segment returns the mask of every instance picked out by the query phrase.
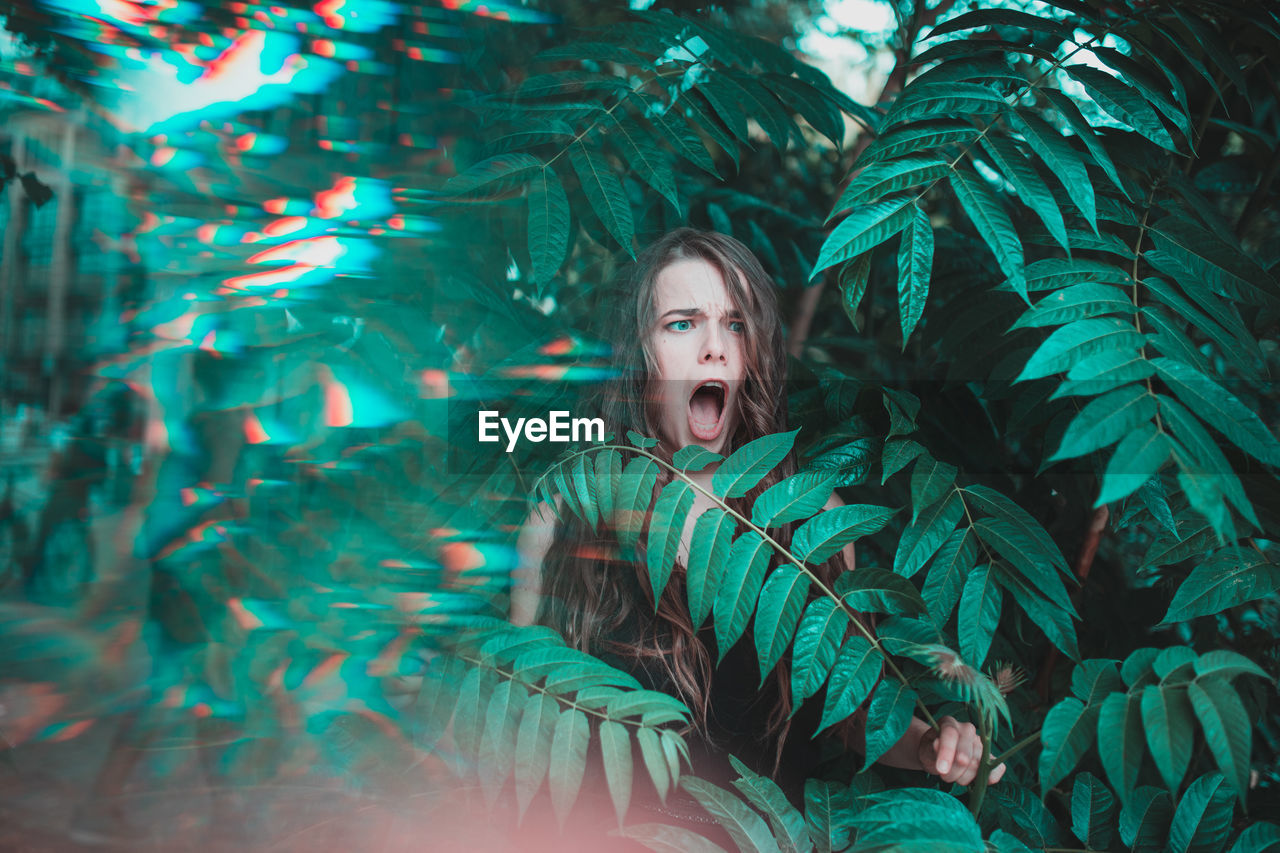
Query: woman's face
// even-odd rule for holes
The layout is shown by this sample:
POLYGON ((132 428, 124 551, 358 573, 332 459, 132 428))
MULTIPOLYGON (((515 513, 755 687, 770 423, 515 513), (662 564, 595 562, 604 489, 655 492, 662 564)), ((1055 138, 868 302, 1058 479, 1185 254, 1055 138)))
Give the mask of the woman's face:
POLYGON ((737 424, 737 400, 745 370, 744 324, 717 268, 702 259, 680 259, 663 268, 655 280, 654 302, 656 321, 649 337, 657 371, 654 384, 659 398, 661 435, 675 448, 698 444, 722 454, 737 424))

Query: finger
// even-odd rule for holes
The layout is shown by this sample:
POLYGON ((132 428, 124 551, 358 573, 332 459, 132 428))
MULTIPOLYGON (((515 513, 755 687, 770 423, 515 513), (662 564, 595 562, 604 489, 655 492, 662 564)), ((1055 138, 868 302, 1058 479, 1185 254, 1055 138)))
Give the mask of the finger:
POLYGON ((1002 763, 995 768, 991 773, 989 777, 988 784, 996 784, 1003 776, 1006 770, 1006 765, 1002 763))
POLYGON ((956 747, 959 737, 959 733, 956 725, 947 725, 946 720, 949 718, 944 718, 942 730, 938 738, 938 745, 937 758, 935 765, 938 774, 944 776, 950 772, 956 760, 956 747))

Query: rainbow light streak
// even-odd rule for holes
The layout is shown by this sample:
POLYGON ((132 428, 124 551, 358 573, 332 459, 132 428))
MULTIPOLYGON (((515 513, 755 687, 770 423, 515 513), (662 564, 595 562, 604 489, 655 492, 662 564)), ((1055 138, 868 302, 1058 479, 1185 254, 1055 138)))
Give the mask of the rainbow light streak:
POLYGON ((332 29, 365 33, 372 32, 395 23, 398 13, 396 4, 382 0, 320 0, 312 7, 318 16, 332 29))

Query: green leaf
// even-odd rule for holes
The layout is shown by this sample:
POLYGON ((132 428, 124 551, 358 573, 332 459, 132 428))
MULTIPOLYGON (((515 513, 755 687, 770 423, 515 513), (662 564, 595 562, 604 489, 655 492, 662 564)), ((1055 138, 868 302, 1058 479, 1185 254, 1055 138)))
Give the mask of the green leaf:
POLYGON ((645 129, 632 119, 621 119, 616 123, 618 135, 610 137, 618 142, 621 156, 624 162, 635 169, 636 173, 651 187, 664 197, 677 211, 680 207, 674 172, 665 152, 656 144, 645 129))
POLYGON ((615 506, 615 523, 620 543, 626 546, 635 546, 651 501, 658 473, 658 464, 645 457, 637 457, 628 462, 621 475, 615 506))
POLYGON ((1124 692, 1125 685, 1117 669, 1117 660, 1104 658, 1084 660, 1073 669, 1071 681, 1071 692, 1087 705, 1101 704, 1104 698, 1114 691, 1124 692))
POLYGON ((803 815, 789 803, 783 790, 772 780, 752 772, 735 757, 730 756, 731 765, 741 777, 732 783, 749 802, 765 815, 782 850, 791 853, 811 850, 813 845, 807 834, 803 815))
POLYGON ((854 802, 850 789, 839 783, 810 778, 805 781, 804 799, 806 828, 819 853, 830 853, 848 846, 854 802))
POLYGON ((1253 305, 1276 305, 1275 282, 1237 245, 1231 245, 1193 221, 1178 215, 1172 215, 1160 220, 1149 228, 1156 250, 1171 256, 1189 272, 1194 282, 1206 284, 1212 291, 1226 298, 1253 305))
POLYGON ((721 177, 716 169, 714 161, 700 138, 689 126, 679 109, 671 108, 662 113, 650 113, 648 117, 675 151, 691 163, 718 179, 721 177))
POLYGON ((1246 827, 1240 834, 1228 853, 1280 853, 1280 827, 1275 824, 1258 822, 1246 827))
MULTIPOLYGON (((1108 283, 1126 286, 1131 284, 1130 273, 1112 263, 1082 258, 1057 258, 1051 257, 1035 261, 1025 268, 1025 277, 1028 292, 1054 290, 1071 285, 1089 282, 1108 283)), ((1011 286, 1000 288, 1012 292, 1011 286)))
POLYGON ((753 503, 751 522, 763 528, 780 526, 796 520, 808 518, 823 507, 832 493, 836 476, 831 471, 804 471, 782 480, 765 490, 753 503))
POLYGON ((916 208, 913 195, 903 194, 855 208, 833 229, 824 242, 810 276, 811 280, 828 267, 852 259, 884 242, 907 226, 915 216, 916 208))
POLYGON ((755 619, 754 637, 760 668, 762 685, 767 675, 775 666, 793 637, 805 603, 810 583, 809 577, 792 564, 779 567, 769 574, 761 591, 755 619))
POLYGON ((526 153, 510 153, 494 156, 473 165, 449 180, 444 187, 447 194, 456 195, 468 194, 495 184, 504 187, 535 169, 544 169, 544 164, 538 158, 526 153))
POLYGON ((730 72, 719 76, 718 80, 728 88, 733 90, 737 100, 743 107, 752 120, 757 122, 777 149, 785 150, 792 135, 802 138, 798 128, 780 102, 768 88, 760 84, 754 75, 730 72))
POLYGON ((564 260, 567 251, 570 228, 570 211, 568 199, 558 176, 549 166, 544 166, 533 178, 529 185, 528 198, 528 240, 531 263, 530 279, 534 282, 540 284, 552 279, 564 260))
POLYGON ((1116 805, 1114 796, 1098 778, 1086 771, 1076 776, 1073 788, 1071 802, 1072 832, 1090 850, 1104 850, 1108 848, 1114 831, 1113 822, 1116 805))
POLYGON ((517 735, 515 753, 515 775, 518 815, 521 819, 542 783, 550 763, 552 744, 559 713, 559 703, 550 696, 534 693, 524 707, 517 735))
POLYGON ((1074 627, 1068 611, 1044 598, 1019 576, 1005 569, 1003 563, 997 562, 992 564, 1000 584, 1014 596, 1015 600, 1036 627, 1040 629, 1051 642, 1073 660, 1079 660, 1074 627))
POLYGON ((1068 697, 1057 703, 1047 714, 1041 729, 1041 740, 1042 746, 1039 764, 1039 777, 1043 796, 1073 770, 1094 741, 1098 708, 1085 706, 1078 698, 1068 697))
POLYGON ((1050 601, 1072 616, 1077 615, 1060 575, 1049 566, 1045 566, 1039 558, 1041 551, 1036 542, 1028 536, 1023 528, 1008 520, 997 518, 983 518, 975 522, 973 526, 980 539, 1017 569, 1023 578, 1050 601))
POLYGON ((802 80, 776 73, 769 73, 760 78, 762 83, 770 87, 783 104, 795 110, 816 130, 828 139, 838 148, 843 144, 845 125, 839 110, 817 90, 810 84, 802 80))
POLYGON ((570 473, 578 504, 582 511, 584 518, 593 529, 597 529, 599 519, 598 500, 594 475, 594 464, 586 454, 578 456, 574 459, 570 473))
POLYGON ((750 145, 750 137, 748 131, 748 116, 738 98, 738 93, 726 82, 726 78, 720 75, 711 75, 696 87, 711 105, 715 113, 734 136, 739 140, 750 145))
POLYGON ((657 853, 726 853, 722 847, 694 832, 667 824, 646 823, 624 826, 614 831, 618 835, 632 840, 657 853))
POLYGON ((900 321, 903 335, 903 349, 923 313, 928 293, 934 249, 934 236, 928 215, 918 205, 911 222, 903 231, 898 258, 898 284, 900 321))
POLYGON ((1009 114, 1010 126, 1021 133, 1031 148, 1058 179, 1075 205, 1095 232, 1097 215, 1093 186, 1083 158, 1067 141, 1060 132, 1043 119, 1028 110, 1018 109, 1009 114))
POLYGON ((716 595, 714 606, 714 621, 716 640, 721 660, 744 631, 755 607, 773 549, 755 530, 747 530, 736 538, 731 547, 722 581, 716 595))
POLYGON ((589 737, 589 724, 585 714, 577 709, 570 709, 562 712, 556 724, 551 749, 549 772, 549 783, 553 808, 559 824, 563 827, 579 791, 585 770, 587 749, 589 737))
POLYGON ((1136 491, 1162 468, 1169 457, 1172 447, 1167 437, 1149 422, 1138 427, 1121 440, 1104 473, 1100 492, 1094 506, 1098 507, 1124 498, 1136 491))
POLYGON ((661 801, 665 803, 671 781, 669 769, 663 749, 657 731, 651 727, 645 726, 636 730, 636 741, 640 748, 643 761, 661 801))
POLYGON ((712 608, 725 563, 728 558, 736 527, 736 521, 719 507, 713 507, 699 515, 692 534, 687 572, 687 582, 690 610, 694 628, 700 628, 712 608))
POLYGON ((866 290, 869 281, 871 252, 867 251, 845 263, 841 268, 839 276, 839 287, 841 294, 841 304, 847 317, 857 331, 862 331, 857 312, 866 290))
POLYGON ((1032 164, 1028 162, 1015 143, 1005 137, 988 133, 982 140, 982 144, 997 169, 1013 187, 1019 197, 1043 221, 1049 234, 1069 253, 1071 248, 1062 214, 1052 193, 1032 164))
POLYGON ((780 850, 771 831, 763 819, 731 793, 711 783, 693 776, 685 776, 680 785, 687 791, 720 823, 743 853, 769 853, 780 850))
POLYGON ((628 254, 635 257, 632 242, 634 235, 634 227, 631 208, 621 181, 608 162, 596 149, 587 147, 581 139, 569 147, 569 157, 584 193, 600 221, 628 254))
POLYGON ((599 506, 600 518, 607 523, 615 517, 615 509, 616 497, 620 487, 623 466, 621 454, 615 449, 606 449, 595 454, 594 467, 596 494, 599 506))
POLYGON ((911 577, 935 554, 944 541, 949 537, 964 514, 964 504, 958 492, 952 491, 943 499, 926 508, 907 528, 899 540, 892 571, 905 577, 911 577))
POLYGON ((626 726, 611 720, 603 720, 599 726, 599 737, 606 780, 614 806, 619 825, 623 824, 631 795, 632 773, 632 755, 630 738, 626 726))
POLYGON ((791 688, 793 700, 793 709, 797 709, 804 700, 817 692, 827 677, 849 624, 849 618, 830 598, 817 598, 806 607, 795 637, 792 657, 791 688))
POLYGON ((1217 552, 1195 567, 1179 587, 1161 624, 1171 624, 1221 612, 1244 603, 1265 597, 1280 589, 1280 565, 1272 563, 1252 549, 1233 547, 1217 552))
POLYGON ((932 29, 926 39, 932 39, 945 34, 982 27, 994 26, 1003 27, 1015 27, 1058 36, 1063 39, 1071 39, 1073 29, 1065 24, 1056 20, 1009 9, 983 9, 963 13, 947 20, 932 29))
POLYGON ((1157 399, 1166 428, 1187 452, 1176 444, 1173 451, 1174 459, 1182 470, 1179 479, 1196 509, 1203 513, 1213 523, 1215 531, 1222 532, 1229 521, 1215 512, 1215 506, 1220 507, 1222 503, 1215 498, 1221 493, 1251 523, 1258 525, 1257 518, 1239 480, 1224 455, 1211 436, 1187 410, 1166 396, 1158 395, 1157 399), (1210 501, 1197 501, 1198 493, 1188 487, 1198 485, 1210 489, 1210 501))
POLYGON ((933 504, 945 496, 953 487, 957 471, 956 467, 936 460, 926 452, 916 463, 911 480, 911 489, 913 509, 912 522, 917 520, 920 510, 933 504))
POLYGON ((1141 712, 1147 743, 1157 768, 1169 789, 1175 792, 1178 788, 1189 764, 1194 736, 1191 707, 1185 691, 1182 687, 1162 687, 1148 684, 1141 692, 1141 712))
POLYGON ((1119 312, 1134 313, 1134 306, 1123 290, 1112 285, 1087 281, 1056 290, 1026 310, 1011 328, 1041 327, 1064 324, 1078 320, 1119 312))
POLYGON ((822 563, 846 545, 861 537, 877 532, 885 526, 896 511, 883 507, 861 504, 852 504, 837 507, 821 512, 807 521, 796 530, 792 540, 792 553, 799 559, 808 563, 822 563))
POLYGON ((865 700, 875 685, 881 670, 881 656, 867 639, 859 636, 850 636, 840 649, 831 673, 821 720, 816 732, 820 732, 852 715, 865 700))
POLYGON ((632 430, 627 430, 626 434, 629 442, 635 446, 642 449, 651 449, 659 444, 658 439, 644 436, 632 430))
POLYGON ((951 185, 965 212, 993 253, 1002 271, 1015 291, 1026 300, 1026 290, 1023 274, 1024 263, 1022 245, 1018 234, 1000 200, 981 177, 967 168, 957 167, 951 174, 951 185))
POLYGON ((1105 773, 1123 802, 1128 803, 1138 778, 1144 752, 1144 739, 1141 716, 1140 699, 1139 695, 1116 692, 1106 697, 1101 703, 1098 721, 1098 750, 1105 773))
POLYGON ((662 489, 653 509, 646 547, 646 565, 656 606, 669 579, 681 540, 686 519, 694 501, 693 487, 683 480, 674 479, 662 489))
POLYGON ((871 458, 875 449, 875 442, 869 438, 860 438, 825 451, 810 461, 810 466, 813 470, 828 472, 832 475, 834 486, 838 487, 862 484, 871 466, 871 458))
POLYGON ((837 589, 851 609, 860 612, 874 612, 896 615, 916 614, 925 612, 926 606, 915 586, 901 576, 877 568, 860 568, 841 576, 837 589))
POLYGON ((506 779, 512 771, 519 719, 518 711, 523 708, 528 695, 524 687, 510 680, 502 680, 496 686, 489 699, 485 714, 484 729, 480 747, 478 764, 482 768, 481 781, 487 803, 492 807, 506 779))
POLYGON ((1056 330, 1042 343, 1015 381, 1019 382, 1048 376, 1068 370, 1084 358, 1106 351, 1122 351, 1135 350, 1143 346, 1144 340, 1131 323, 1111 316, 1075 321, 1056 330))
POLYGON ((1193 665, 1197 677, 1219 677, 1230 679, 1243 674, 1254 675, 1272 680, 1270 676, 1254 662, 1239 653, 1228 650, 1216 650, 1201 655, 1193 665))
POLYGON ((1168 848, 1169 853, 1215 853, 1223 847, 1230 832, 1234 792, 1222 775, 1211 774, 1200 777, 1191 784, 1179 802, 1170 826, 1168 848))
POLYGON ((916 457, 925 452, 925 448, 916 441, 905 438, 891 438, 885 442, 882 454, 882 486, 888 478, 911 462, 916 457))
POLYGON ((1087 65, 1068 65, 1063 69, 1082 84, 1095 103, 1117 120, 1131 127, 1155 144, 1177 154, 1178 149, 1156 112, 1145 100, 1125 84, 1109 73, 1087 65))
POLYGON ((790 452, 799 429, 788 432, 764 436, 749 442, 731 454, 717 469, 712 478, 712 490, 718 497, 729 498, 742 497, 753 488, 790 452))
POLYGON ((868 712, 865 730, 866 752, 862 766, 864 770, 877 760, 903 737, 909 726, 918 695, 906 683, 893 679, 881 681, 873 694, 868 712))
MULTIPOLYGON (((1103 171, 1115 187, 1132 201, 1129 191, 1121 180, 1108 151, 1070 97, 1058 90, 1047 87, 1040 87, 1037 91, 1058 109, 1059 114, 1092 155, 1094 161, 1103 171)), ((1062 176, 1064 184, 1070 190, 1069 177, 1055 170, 1055 174, 1062 176)), ((1087 204, 1084 191, 1076 190, 1082 194, 1076 205, 1087 204)), ((1089 198, 1093 198, 1091 185, 1088 189, 1089 198)), ((1094 222, 1090 218, 1090 224, 1097 230, 1094 222)), ((1072 152, 1069 156, 1079 157, 1072 152)))
POLYGON ((1168 792, 1151 786, 1144 786, 1137 789, 1121 810, 1119 825, 1121 840, 1133 850, 1148 853, 1158 853, 1163 850, 1168 828, 1173 815, 1173 802, 1168 792))
MULTIPOLYGON (((966 580, 974 566, 977 558, 977 539, 968 526, 958 529, 944 542, 930 564, 922 594, 934 625, 940 628, 948 622, 952 611, 960 600, 966 580)), ((963 616, 959 624, 964 625, 963 616)))
POLYGON ((930 156, 900 158, 868 166, 852 177, 831 210, 826 223, 849 207, 877 202, 889 194, 924 184, 930 184, 947 174, 950 168, 946 161, 935 155, 930 156))
POLYGON ((1001 114, 1007 110, 1008 105, 1003 95, 992 87, 976 83, 960 83, 956 82, 932 84, 925 82, 909 84, 898 97, 886 115, 880 129, 881 134, 898 124, 925 119, 948 118, 958 115, 988 116, 1001 114))
POLYGON ((1157 411, 1156 400, 1144 385, 1134 383, 1112 391, 1090 402, 1071 421, 1064 435, 1060 447, 1050 461, 1074 458, 1108 446, 1151 422, 1157 411))
POLYGON ((689 94, 681 98, 677 103, 682 103, 693 126, 706 132, 733 161, 736 168, 739 164, 740 153, 738 144, 717 118, 702 104, 706 98, 703 92, 701 98, 692 96, 692 89, 689 94))
POLYGON ((1172 681, 1174 673, 1179 676, 1179 681, 1185 680, 1184 676, 1190 676, 1197 657, 1194 651, 1188 646, 1173 646, 1161 650, 1152 663, 1152 669, 1162 684, 1172 681))
POLYGON ((972 666, 981 667, 986 658, 994 632, 998 624, 1001 610, 1001 592, 990 564, 985 564, 972 570, 964 584, 958 616, 958 632, 962 657, 972 666))
POLYGON ((1223 678, 1208 677, 1188 683, 1187 688, 1191 705, 1204 733, 1206 743, 1219 769, 1234 788, 1242 806, 1246 806, 1250 768, 1252 722, 1234 687, 1223 678))
POLYGON ((1166 358, 1157 358, 1152 362, 1159 376, 1185 405, 1221 432, 1238 447, 1266 464, 1280 466, 1280 443, 1256 413, 1208 377, 1186 364, 1166 358))
POLYGON ((884 405, 890 417, 890 429, 887 437, 905 434, 916 430, 916 420, 920 407, 920 402, 917 397, 909 392, 885 386, 882 388, 884 405))
POLYGON ((865 167, 872 163, 921 152, 933 152, 947 145, 955 143, 971 143, 981 132, 971 124, 959 123, 937 122, 930 124, 891 129, 875 138, 868 146, 858 160, 859 164, 865 167))
POLYGON ((698 445, 691 445, 678 450, 673 456, 672 465, 678 469, 688 472, 700 471, 709 465, 722 460, 723 456, 708 450, 698 445))

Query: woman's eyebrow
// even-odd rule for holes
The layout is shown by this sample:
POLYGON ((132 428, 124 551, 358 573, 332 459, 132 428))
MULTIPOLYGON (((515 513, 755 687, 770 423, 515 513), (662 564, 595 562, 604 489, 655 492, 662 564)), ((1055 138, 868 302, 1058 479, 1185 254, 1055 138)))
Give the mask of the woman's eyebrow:
POLYGON ((660 319, 664 319, 668 316, 674 314, 687 317, 697 316, 702 313, 701 309, 691 308, 680 308, 676 309, 671 309, 664 313, 660 319))

